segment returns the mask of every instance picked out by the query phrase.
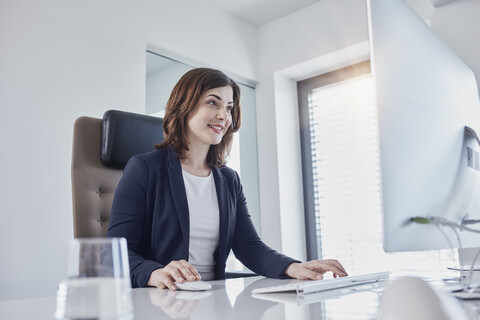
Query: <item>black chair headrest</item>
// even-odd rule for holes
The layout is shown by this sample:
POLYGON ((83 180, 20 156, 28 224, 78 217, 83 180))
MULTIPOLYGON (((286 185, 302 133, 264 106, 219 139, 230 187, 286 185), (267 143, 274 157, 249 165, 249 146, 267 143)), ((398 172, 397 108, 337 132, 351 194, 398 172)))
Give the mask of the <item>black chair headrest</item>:
POLYGON ((150 116, 115 110, 110 110, 104 113, 102 123, 101 160, 104 165, 112 168, 123 169, 130 158, 137 154, 148 152, 154 150, 154 145, 163 141, 163 119, 158 117, 150 116))

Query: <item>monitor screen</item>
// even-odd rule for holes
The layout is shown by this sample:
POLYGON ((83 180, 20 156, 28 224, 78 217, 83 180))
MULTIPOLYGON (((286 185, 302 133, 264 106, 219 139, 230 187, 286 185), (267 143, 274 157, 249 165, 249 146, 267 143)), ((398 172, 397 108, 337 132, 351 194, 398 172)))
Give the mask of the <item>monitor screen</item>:
MULTIPOLYGON (((476 134, 480 134, 480 106, 478 89, 474 74, 458 56, 401 0, 367 0, 372 71, 375 84, 378 110, 383 221, 384 225, 384 248, 386 252, 411 251, 459 247, 459 243, 455 234, 450 227, 437 227, 435 223, 421 224, 424 218, 435 217, 434 222, 444 219, 460 224, 467 219, 480 219, 480 148, 476 134), (421 219, 412 220, 415 216, 421 219)), ((459 230, 462 247, 480 247, 480 234, 459 230)), ((479 224, 468 227, 480 229, 479 224)))

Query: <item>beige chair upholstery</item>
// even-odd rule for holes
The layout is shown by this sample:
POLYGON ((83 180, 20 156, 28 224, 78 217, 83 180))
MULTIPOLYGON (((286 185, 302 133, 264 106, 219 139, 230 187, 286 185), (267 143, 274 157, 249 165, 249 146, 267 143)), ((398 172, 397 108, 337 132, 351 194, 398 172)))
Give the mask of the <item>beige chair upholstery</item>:
POLYGON ((101 119, 86 117, 81 117, 76 120, 74 127, 72 163, 72 176, 74 237, 102 237, 106 236, 114 194, 124 168, 128 161, 132 156, 154 150, 154 145, 163 141, 163 119, 156 117, 116 110, 107 110, 101 119))
POLYGON ((104 237, 107 231, 110 214, 114 193, 122 174, 122 170, 109 168, 103 165, 101 159, 102 119, 86 117, 81 117, 76 120, 74 125, 72 167, 73 216, 74 237, 104 237))

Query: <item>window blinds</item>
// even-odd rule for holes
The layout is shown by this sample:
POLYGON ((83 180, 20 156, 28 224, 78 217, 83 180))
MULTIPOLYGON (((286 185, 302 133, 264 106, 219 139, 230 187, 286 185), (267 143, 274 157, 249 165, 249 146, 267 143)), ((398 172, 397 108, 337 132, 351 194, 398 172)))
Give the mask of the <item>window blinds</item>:
POLYGON ((316 88, 310 92, 308 99, 311 153, 313 176, 315 223, 320 259, 334 258, 340 261, 350 274, 368 273, 387 270, 392 271, 413 269, 428 272, 446 270, 447 266, 459 264, 456 252, 449 250, 396 253, 388 253, 383 252, 378 134, 375 98, 372 76, 368 74, 316 88))

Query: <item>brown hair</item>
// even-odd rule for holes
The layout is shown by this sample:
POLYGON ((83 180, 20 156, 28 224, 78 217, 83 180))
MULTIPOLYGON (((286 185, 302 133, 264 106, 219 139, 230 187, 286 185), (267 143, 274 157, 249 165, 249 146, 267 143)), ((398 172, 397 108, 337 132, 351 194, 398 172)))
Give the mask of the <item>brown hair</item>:
POLYGON ((235 82, 221 71, 207 68, 196 68, 184 74, 174 87, 166 105, 165 115, 163 121, 164 141, 154 146, 158 149, 172 145, 177 155, 183 159, 188 148, 188 143, 186 134, 188 117, 199 101, 203 93, 211 89, 223 87, 227 86, 231 86, 233 91, 233 108, 231 112, 232 119, 232 123, 227 130, 221 141, 218 145, 211 145, 207 157, 207 162, 209 166, 216 167, 221 167, 225 165, 226 159, 230 151, 233 139, 233 133, 237 132, 241 124, 240 95, 240 88, 235 82))

